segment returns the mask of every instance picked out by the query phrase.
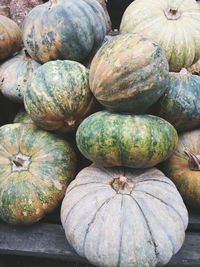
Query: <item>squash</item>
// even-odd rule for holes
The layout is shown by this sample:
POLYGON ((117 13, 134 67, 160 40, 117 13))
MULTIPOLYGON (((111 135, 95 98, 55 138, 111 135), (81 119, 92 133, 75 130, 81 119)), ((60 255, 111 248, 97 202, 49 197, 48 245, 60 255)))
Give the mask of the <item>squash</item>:
POLYGON ((157 110, 155 114, 161 117, 168 121, 179 131, 183 131, 191 129, 196 127, 200 125, 200 77, 196 75, 191 75, 186 69, 182 69, 180 73, 170 73, 169 88, 165 92, 163 96, 161 97, 156 105, 157 110))
POLYGON ((10 18, 10 10, 9 6, 0 6, 0 15, 5 16, 9 18, 10 18))
POLYGON ((104 168, 93 164, 89 167, 82 170, 68 188, 61 207, 61 220, 68 241, 78 254, 83 257, 96 266, 107 267, 116 266, 125 267, 162 266, 168 263, 171 258, 181 247, 184 241, 185 232, 188 222, 188 216, 187 211, 182 199, 175 186, 162 172, 155 168, 144 170, 139 169, 135 170, 126 168, 104 168))
POLYGON ((47 62, 36 70, 28 81, 26 90, 24 96, 25 109, 36 125, 44 129, 51 131, 65 132, 74 131, 83 119, 86 116, 91 113, 94 105, 94 98, 89 87, 89 75, 88 71, 84 66, 77 62, 66 60, 64 61, 59 60, 47 62))
POLYGON ((107 34, 111 33, 112 29, 112 23, 107 9, 107 5, 106 4, 107 0, 98 0, 99 4, 100 3, 104 10, 106 17, 107 30, 107 34))
POLYGON ((152 0, 136 0, 128 6, 122 18, 120 26, 120 33, 126 33, 135 32, 142 33, 143 36, 149 37, 160 44, 164 51, 169 62, 170 71, 175 72, 179 72, 183 67, 188 68, 200 58, 200 41, 199 37, 200 33, 200 10, 199 6, 195 0, 167 0, 158 0, 160 1, 152 0))
POLYGON ((139 112, 145 112, 151 105, 155 103, 164 92, 167 86, 169 70, 167 60, 161 48, 153 41, 135 34, 127 34, 114 36, 106 42, 104 44, 98 51, 92 61, 90 69, 90 86, 94 95, 99 102, 107 108, 118 111, 139 112))
POLYGON ((67 0, 69 1, 61 0, 51 0, 44 4, 36 7, 28 14, 23 24, 23 39, 25 47, 32 58, 36 60, 44 63, 51 60, 60 59, 67 59, 81 62, 91 53, 93 54, 99 47, 103 41, 106 33, 106 16, 104 11, 100 4, 95 0, 67 0))
POLYGON ((14 123, 33 123, 32 119, 31 118, 24 109, 21 109, 15 116, 13 122, 14 123))
POLYGON ((200 75, 200 60, 197 61, 197 62, 190 67, 188 69, 189 72, 193 74, 200 75))
POLYGON ((106 167, 117 166, 124 166, 134 168, 146 168, 151 167, 165 160, 172 154, 176 147, 178 140, 177 133, 173 126, 166 121, 158 117, 149 115, 131 115, 121 114, 104 111, 100 111, 91 115, 84 120, 78 128, 76 135, 76 142, 80 151, 85 157, 94 162, 106 167))
POLYGON ((8 18, 4 16, 0 15, 0 62, 3 61, 9 57, 11 57, 13 54, 21 49, 22 42, 20 29, 19 28, 15 22, 8 18))
POLYGON ((22 51, 12 58, 10 59, 0 66, 0 89, 4 96, 15 102, 22 103, 24 102, 24 92, 26 88, 26 85, 27 81, 32 74, 40 65, 39 63, 35 61, 30 57, 25 49, 22 50, 22 51))
POLYGON ((1 139, 0 153, 0 217, 6 222, 13 224, 28 224, 33 223, 39 220, 46 214, 55 209, 60 203, 64 196, 68 183, 73 177, 75 173, 76 156, 68 142, 53 134, 39 129, 30 124, 25 124, 18 123, 2 126, 0 129, 0 141, 1 139))
POLYGON ((176 185, 185 202, 190 206, 196 207, 200 207, 200 128, 195 130, 189 131, 183 133, 179 135, 179 143, 173 155, 165 162, 164 166, 164 170, 167 175, 176 185))

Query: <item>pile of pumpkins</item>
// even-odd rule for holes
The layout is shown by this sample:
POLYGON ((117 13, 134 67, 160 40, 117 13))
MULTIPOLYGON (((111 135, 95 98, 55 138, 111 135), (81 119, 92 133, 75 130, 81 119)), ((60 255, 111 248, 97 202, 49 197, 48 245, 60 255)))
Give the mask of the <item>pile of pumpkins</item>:
POLYGON ((168 263, 173 255, 178 252, 184 241, 188 220, 188 214, 185 204, 196 207, 200 205, 200 96, 200 80, 197 63, 200 58, 200 5, 194 0, 177 1, 137 0, 130 4, 123 15, 118 35, 110 35, 111 29, 109 17, 105 10, 105 2, 94 0, 51 0, 33 8, 28 14, 19 28, 15 22, 4 16, 0 16, 0 89, 2 94, 11 101, 19 103, 26 109, 17 114, 12 124, 0 126, 0 218, 11 224, 31 224, 38 221, 61 204, 61 220, 68 241, 77 253, 96 266, 113 267, 162 266, 168 263), (81 161, 87 162, 86 167, 81 161))

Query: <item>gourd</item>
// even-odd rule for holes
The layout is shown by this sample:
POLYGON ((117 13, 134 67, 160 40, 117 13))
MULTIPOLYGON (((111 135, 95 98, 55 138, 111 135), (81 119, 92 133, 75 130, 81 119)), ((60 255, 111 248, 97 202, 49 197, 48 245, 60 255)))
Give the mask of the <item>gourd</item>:
POLYGON ((154 0, 136 0, 128 6, 125 12, 124 12, 120 26, 120 32, 123 33, 137 32, 143 35, 143 36, 152 38, 154 41, 158 42, 163 49, 168 60, 169 61, 170 71, 176 72, 180 71, 183 67, 188 68, 200 58, 200 40, 198 36, 200 35, 200 9, 198 3, 194 0, 184 0, 186 1, 178 0, 177 1, 171 0, 166 1, 162 0, 158 1, 154 0))
POLYGON ((183 131, 191 129, 200 126, 200 76, 190 74, 186 69, 182 69, 180 73, 170 73, 169 86, 156 105, 157 110, 155 114, 161 117, 168 121, 179 131, 183 131))
POLYGON ((95 0, 67 0, 69 1, 61 0, 51 0, 46 3, 35 7, 26 17, 23 24, 23 39, 25 47, 32 58, 43 63, 51 60, 62 59, 67 59, 81 62, 91 53, 93 54, 99 47, 103 41, 106 33, 106 15, 101 5, 95 0))
POLYGON ((170 179, 175 183, 179 191, 187 205, 195 207, 200 207, 200 129, 189 131, 179 134, 179 142, 177 148, 171 157, 165 162, 164 167, 165 172, 170 179))
POLYGON ((172 256, 177 253, 183 243, 188 222, 188 216, 187 211, 182 199, 175 186, 162 172, 155 168, 144 170, 139 169, 135 170, 126 168, 104 168, 94 164, 81 171, 68 187, 61 209, 61 220, 68 241, 78 254, 83 257, 96 266, 108 267, 113 266, 129 267, 148 266, 162 266, 168 263, 172 256))
POLYGON ((0 15, 0 62, 1 62, 10 57, 16 52, 20 50, 21 48, 22 43, 21 34, 20 30, 16 23, 10 19, 4 16, 0 15))
POLYGON ((32 124, 26 124, 17 123, 10 124, 0 127, 0 139, 1 139, 0 154, 0 218, 9 223, 14 224, 28 224, 33 223, 39 220, 46 214, 55 209, 60 203, 64 196, 67 186, 74 176, 75 172, 76 157, 71 147, 68 142, 53 134, 37 128, 32 124))
POLYGON ((167 86, 169 71, 168 63, 163 51, 157 44, 148 38, 144 38, 136 34, 126 34, 124 35, 118 35, 111 38, 99 49, 92 61, 90 69, 90 87, 97 100, 106 108, 118 111, 139 112, 145 112, 149 107, 155 103, 164 92, 167 86))
POLYGON ((89 74, 87 69, 81 64, 77 62, 66 60, 62 61, 58 60, 48 62, 36 69, 32 76, 28 81, 24 96, 25 109, 35 124, 42 128, 50 131, 67 132, 76 130, 81 121, 89 114, 91 113, 94 107, 94 98, 89 87, 89 74))
POLYGON ((26 84, 28 79, 32 76, 33 72, 41 65, 39 63, 35 61, 30 57, 25 49, 22 50, 22 51, 15 56, 4 63, 0 66, 0 89, 4 96, 15 102, 22 103, 24 102, 24 92, 26 88, 26 84))
POLYGON ((103 111, 99 111, 86 118, 80 125, 76 133, 76 142, 80 151, 85 157, 94 162, 105 167, 120 166, 124 166, 134 168, 146 168, 151 167, 168 158, 174 151, 178 142, 178 136, 174 127, 166 121, 158 117, 149 115, 129 115, 103 111))
POLYGON ((21 109, 15 116, 13 122, 14 123, 33 123, 32 119, 31 118, 24 109, 21 109))

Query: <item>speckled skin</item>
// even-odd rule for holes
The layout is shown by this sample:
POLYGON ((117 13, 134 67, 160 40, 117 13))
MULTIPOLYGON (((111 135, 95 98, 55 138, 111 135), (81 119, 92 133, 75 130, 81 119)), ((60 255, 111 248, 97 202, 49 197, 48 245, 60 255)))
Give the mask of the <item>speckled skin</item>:
POLYGON ((101 5, 95 0, 67 0, 69 1, 61 0, 51 0, 44 4, 36 7, 32 10, 24 20, 23 29, 23 38, 24 44, 32 58, 43 63, 51 60, 60 59, 65 59, 74 60, 80 62, 84 60, 91 53, 97 50, 103 41, 106 34, 106 15, 101 5))
POLYGON ((92 61, 90 69, 90 86, 93 93, 97 100, 108 109, 119 111, 138 112, 140 113, 146 111, 151 105, 155 103, 164 92, 167 86, 169 70, 167 60, 161 48, 154 42, 148 39, 135 34, 128 34, 124 35, 118 35, 111 38, 99 49, 92 61))
POLYGON ((92 112, 94 102, 94 98, 89 87, 89 75, 88 71, 84 66, 77 62, 67 60, 65 61, 58 60, 46 63, 37 69, 33 74, 31 78, 28 82, 24 97, 24 101, 26 110, 36 125, 46 130, 64 132, 74 131, 83 119, 88 114, 92 112))
POLYGON ((1 142, 0 149, 0 217, 5 221, 12 224, 28 224, 33 223, 39 220, 46 214, 56 208, 64 196, 69 181, 73 178, 75 171, 76 157, 70 145, 65 141, 57 136, 37 128, 30 124, 24 124, 17 123, 0 127, 0 138, 1 142), (29 156, 29 163, 24 162, 22 165, 28 167, 23 169, 15 164, 12 159, 18 157, 22 159, 29 156))
POLYGON ((26 85, 27 81, 31 76, 35 69, 36 70, 40 65, 40 64, 32 59, 25 51, 25 49, 23 49, 20 53, 15 56, 2 64, 0 67, 0 89, 3 95, 12 101, 19 103, 24 103, 24 92, 26 88, 26 85))
POLYGON ((168 263, 171 258, 182 246, 185 236, 185 232, 188 222, 188 214, 182 199, 175 186, 167 177, 156 168, 145 170, 136 170, 125 168, 104 168, 93 164, 80 172, 75 179, 69 186, 62 204, 61 211, 61 220, 68 241, 78 254, 85 258, 95 266, 108 267, 149 267, 162 266, 168 263))
POLYGON ((123 166, 135 168, 147 168, 155 165, 169 157, 173 152, 176 147, 178 140, 177 133, 173 126, 166 121, 158 117, 149 115, 126 115, 108 112, 104 111, 100 111, 90 116, 83 121, 79 127, 76 134, 76 140, 78 148, 84 156, 94 162, 107 167, 114 166, 123 166))
POLYGON ((15 22, 8 18, 0 15, 0 63, 2 62, 9 57, 13 55, 13 54, 21 49, 22 42, 21 33, 19 28, 15 22))
POLYGON ((169 86, 162 97, 159 100, 156 106, 157 111, 156 114, 161 117, 168 121, 179 131, 183 131, 187 130, 192 129, 200 125, 200 77, 196 75, 191 75, 186 69, 182 69, 181 73, 170 73, 169 86))
POLYGON ((188 156, 184 152, 186 149, 192 152, 199 157, 199 163, 200 161, 200 130, 198 129, 196 130, 188 131, 183 133, 179 135, 179 143, 174 153, 166 162, 164 166, 165 171, 167 175, 176 185, 185 202, 190 206, 196 207, 200 208, 200 171, 191 170, 188 164, 188 156))
POLYGON ((188 68, 200 58, 200 9, 196 1, 197 0, 167 0, 169 1, 163 0, 136 0, 129 5, 123 15, 120 27, 120 32, 123 33, 137 32, 158 42, 163 49, 169 62, 170 71, 179 72, 183 67, 188 68))

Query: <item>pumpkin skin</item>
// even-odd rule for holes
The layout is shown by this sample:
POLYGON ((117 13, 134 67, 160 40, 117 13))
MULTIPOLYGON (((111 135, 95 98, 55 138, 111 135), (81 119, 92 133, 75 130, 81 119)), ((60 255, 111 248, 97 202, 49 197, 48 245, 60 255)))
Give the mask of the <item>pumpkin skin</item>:
POLYGON ((29 116, 25 110, 20 110, 16 115, 14 118, 13 123, 33 123, 33 121, 30 116, 29 116))
POLYGON ((14 124, 10 124, 0 127, 0 134, 1 141, 0 154, 0 218, 9 223, 14 224, 28 224, 33 223, 39 220, 46 214, 50 212, 58 206, 63 198, 68 184, 75 174, 75 167, 76 157, 70 145, 66 141, 55 135, 39 129, 30 124, 25 124, 18 123, 14 124))
POLYGON ((105 111, 100 111, 91 115, 82 122, 77 131, 76 136, 76 142, 79 149, 84 156, 93 162, 94 162, 106 167, 117 166, 124 166, 134 168, 146 168, 151 167, 168 158, 173 152, 176 147, 178 140, 177 133, 173 126, 166 121, 158 117, 149 115, 128 115, 113 113, 105 111))
POLYGON ((22 40, 21 37, 21 33, 19 28, 15 22, 8 18, 0 15, 0 62, 3 61, 9 57, 13 55, 13 54, 21 49, 22 40))
POLYGON ((199 6, 195 0, 184 0, 186 1, 178 0, 177 1, 171 0, 167 1, 163 0, 158 1, 152 0, 147 1, 145 0, 137 0, 130 4, 124 13, 122 19, 120 26, 120 33, 126 33, 135 32, 142 33, 144 36, 152 38, 154 41, 158 42, 163 49, 169 62, 170 71, 175 72, 179 72, 183 67, 188 68, 200 58, 200 40, 198 36, 200 35, 200 11, 199 6))
POLYGON ((9 6, 0 6, 0 15, 5 16, 9 18, 10 16, 10 10, 9 6))
POLYGON ((162 172, 155 168, 144 170, 136 170, 125 168, 112 168, 108 169, 94 165, 83 169, 69 186, 62 204, 61 211, 61 220, 68 241, 78 254, 84 257, 90 262, 96 266, 107 267, 128 267, 147 266, 152 267, 165 265, 175 253, 179 250, 183 243, 188 222, 188 216, 187 211, 182 199, 175 186, 162 172))
POLYGON ((92 94, 89 87, 89 76, 88 71, 84 66, 77 62, 67 60, 65 61, 58 60, 46 63, 38 68, 33 74, 31 78, 28 81, 24 97, 25 109, 36 125, 44 129, 51 131, 65 132, 74 131, 83 119, 88 114, 92 112, 94 101, 92 94))
POLYGON ((97 100, 106 108, 118 111, 139 112, 143 112, 148 109, 148 107, 155 103, 164 92, 167 86, 169 70, 167 61, 161 48, 154 42, 148 39, 135 34, 129 34, 114 36, 110 39, 99 49, 91 63, 90 72, 90 87, 97 100))
POLYGON ((44 4, 36 7, 27 15, 23 25, 23 39, 26 49, 33 59, 44 63, 51 60, 60 59, 67 59, 81 62, 91 53, 95 52, 102 43, 106 33, 106 16, 104 11, 100 4, 95 0, 82 0, 78 1, 74 0, 51 0, 44 4))
POLYGON ((197 62, 190 67, 188 69, 189 72, 193 74, 200 75, 200 60, 197 61, 197 62))
POLYGON ((200 125, 200 77, 196 75, 191 75, 186 69, 182 69, 180 73, 170 73, 169 86, 168 88, 159 100, 156 106, 157 112, 156 110, 156 115, 161 117, 168 121, 179 131, 183 131, 191 129, 196 127, 200 125))
POLYGON ((32 59, 27 53, 25 49, 22 50, 22 51, 12 58, 5 62, 0 67, 0 89, 4 96, 11 100, 12 101, 19 103, 23 103, 24 101, 24 92, 26 88, 26 84, 28 79, 30 78, 33 73, 40 65, 40 64, 32 59))
POLYGON ((200 130, 198 129, 196 130, 188 131, 183 133, 179 135, 179 143, 173 155, 165 162, 164 169, 167 175, 176 185, 186 204, 195 207, 200 207, 200 130))

